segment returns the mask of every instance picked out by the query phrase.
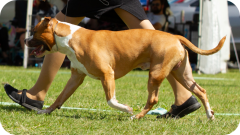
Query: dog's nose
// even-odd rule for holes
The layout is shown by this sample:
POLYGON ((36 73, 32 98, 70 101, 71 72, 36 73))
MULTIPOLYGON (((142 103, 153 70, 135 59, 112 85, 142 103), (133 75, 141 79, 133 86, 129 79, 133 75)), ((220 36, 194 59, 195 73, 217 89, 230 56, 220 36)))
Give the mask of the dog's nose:
POLYGON ((33 39, 33 36, 31 36, 29 37, 25 39, 24 38, 24 43, 27 45, 30 40, 33 39))

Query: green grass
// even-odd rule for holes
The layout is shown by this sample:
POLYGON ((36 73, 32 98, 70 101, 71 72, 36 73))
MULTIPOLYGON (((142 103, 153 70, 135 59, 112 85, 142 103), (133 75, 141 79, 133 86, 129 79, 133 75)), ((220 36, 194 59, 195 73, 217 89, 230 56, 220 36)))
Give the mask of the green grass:
MULTIPOLYGON (((227 116, 221 114, 240 114, 240 81, 239 83, 240 73, 236 70, 229 70, 227 74, 207 75, 202 75, 194 74, 194 77, 223 78, 227 80, 202 80, 196 79, 197 83, 207 90, 209 100, 212 108, 215 112, 215 120, 211 121, 207 120, 203 106, 197 111, 179 120, 171 119, 156 119, 156 116, 152 115, 146 115, 143 119, 131 121, 128 114, 119 112, 108 106, 105 97, 100 81, 86 77, 84 82, 69 99, 65 102, 63 106, 81 108, 100 109, 96 111, 86 110, 78 110, 64 109, 56 110, 49 115, 39 115, 33 111, 29 111, 20 106, 8 106, 0 104, 0 121, 6 131, 12 134, 18 135, 22 134, 26 135, 41 134, 47 135, 64 134, 64 135, 68 134, 72 135, 77 134, 159 134, 167 134, 171 135, 180 134, 188 135, 197 134, 219 134, 223 135, 228 134, 236 129, 240 121, 240 115, 231 115, 227 116), (103 110, 111 110, 109 111, 101 111, 103 110)), ((130 105, 134 110, 134 114, 139 113, 146 103, 147 97, 147 89, 148 71, 132 71, 126 76, 116 81, 116 95, 119 102, 130 105)), ((36 68, 25 69, 20 67, 14 67, 0 66, 0 83, 7 82, 19 89, 27 89, 32 87, 36 81, 40 72, 40 69, 36 68)), ((51 105, 55 100, 62 90, 70 77, 70 70, 66 69, 61 69, 53 82, 45 99, 45 105, 51 105)), ((159 93, 159 102, 155 105, 153 109, 159 108, 160 107, 169 110, 174 101, 174 97, 169 83, 165 80, 161 86, 159 93)), ((3 86, 0 86, 0 102, 8 102, 13 103, 5 93, 3 86)))

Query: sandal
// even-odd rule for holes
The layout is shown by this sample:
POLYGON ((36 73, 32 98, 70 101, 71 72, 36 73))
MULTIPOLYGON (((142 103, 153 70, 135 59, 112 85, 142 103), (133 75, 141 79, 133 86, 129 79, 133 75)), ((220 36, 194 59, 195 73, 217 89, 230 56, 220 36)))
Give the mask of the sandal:
POLYGON ((8 95, 10 99, 11 99, 15 102, 26 108, 30 110, 34 110, 37 111, 42 110, 44 102, 45 101, 41 101, 33 100, 31 99, 26 96, 26 91, 28 90, 24 89, 23 88, 22 94, 18 94, 18 90, 11 86, 12 85, 6 84, 5 83, 4 88, 5 90, 7 95, 8 95))
POLYGON ((173 105, 171 106, 172 110, 171 112, 167 112, 167 113, 162 115, 158 115, 157 118, 176 118, 176 119, 184 117, 184 116, 189 114, 195 111, 201 107, 201 105, 194 96, 191 96, 188 100, 181 105, 179 106, 173 105))

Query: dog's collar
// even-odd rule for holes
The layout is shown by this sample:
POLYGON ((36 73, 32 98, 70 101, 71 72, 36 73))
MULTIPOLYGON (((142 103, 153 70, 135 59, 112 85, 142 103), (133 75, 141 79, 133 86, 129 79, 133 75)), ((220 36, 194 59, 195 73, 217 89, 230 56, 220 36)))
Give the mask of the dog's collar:
POLYGON ((55 43, 57 48, 57 52, 58 50, 58 46, 56 40, 56 36, 55 35, 57 34, 54 33, 56 28, 58 24, 58 21, 53 31, 55 43))

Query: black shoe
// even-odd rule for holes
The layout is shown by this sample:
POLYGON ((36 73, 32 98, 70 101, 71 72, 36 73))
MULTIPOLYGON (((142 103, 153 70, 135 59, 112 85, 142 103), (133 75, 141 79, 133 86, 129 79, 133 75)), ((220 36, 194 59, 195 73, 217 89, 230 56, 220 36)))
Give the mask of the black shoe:
POLYGON ((10 85, 9 84, 5 84, 4 87, 5 90, 10 99, 11 99, 15 102, 26 108, 30 110, 33 110, 38 111, 42 109, 44 102, 45 101, 39 101, 30 99, 26 96, 26 92, 27 90, 25 89, 23 90, 21 96, 19 93, 18 95, 18 90, 14 88, 10 85))
POLYGON ((191 96, 186 102, 179 106, 173 105, 171 106, 172 110, 172 112, 167 112, 167 113, 162 115, 158 115, 157 118, 176 118, 176 119, 184 117, 186 115, 191 113, 195 111, 201 107, 201 105, 194 96, 191 96))

